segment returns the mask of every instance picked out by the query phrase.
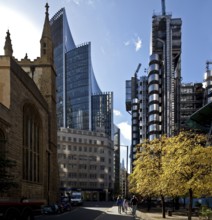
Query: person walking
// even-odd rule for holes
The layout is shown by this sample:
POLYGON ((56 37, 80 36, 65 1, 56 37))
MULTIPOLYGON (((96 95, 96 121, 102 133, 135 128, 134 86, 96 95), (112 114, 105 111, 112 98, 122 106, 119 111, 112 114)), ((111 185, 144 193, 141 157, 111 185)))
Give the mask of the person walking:
POLYGON ((123 201, 123 210, 127 215, 128 207, 128 200, 125 198, 123 201))
POLYGON ((116 203, 118 207, 118 211, 120 215, 122 210, 123 201, 120 195, 119 195, 117 199, 117 202, 116 203))
POLYGON ((133 196, 130 203, 131 203, 132 211, 132 215, 135 216, 136 214, 137 207, 138 201, 138 200, 135 196, 134 194, 133 196))

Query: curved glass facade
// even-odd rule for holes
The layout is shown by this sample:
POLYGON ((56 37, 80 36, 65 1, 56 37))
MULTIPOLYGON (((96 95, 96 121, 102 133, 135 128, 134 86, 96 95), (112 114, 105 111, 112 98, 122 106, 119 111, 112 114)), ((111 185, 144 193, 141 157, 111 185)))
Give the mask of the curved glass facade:
POLYGON ((91 44, 87 43, 77 46, 75 45, 68 23, 64 7, 54 15, 50 21, 52 36, 54 47, 54 59, 57 76, 57 111, 58 127, 66 127, 83 130, 90 130, 97 131, 104 128, 105 132, 112 137, 113 117, 113 97, 112 93, 102 93, 96 80, 92 66, 91 59, 91 44), (97 119, 101 116, 101 121, 97 119))
POLYGON ((67 97, 66 101, 67 123, 67 127, 84 130, 89 130, 90 126, 89 125, 90 118, 89 111, 90 113, 90 108, 89 104, 90 102, 89 98, 91 94, 90 88, 89 77, 89 72, 90 68, 89 61, 90 60, 89 55, 89 44, 78 47, 68 52, 66 55, 65 64, 66 62, 66 93, 67 97))
POLYGON ((57 111, 57 121, 58 127, 65 127, 66 123, 66 110, 65 112, 66 106, 66 93, 65 80, 66 76, 65 67, 65 53, 70 50, 75 48, 76 47, 73 39, 71 33, 68 23, 65 10, 63 7, 62 9, 57 12, 52 18, 50 21, 51 29, 52 40, 54 45, 54 58, 55 68, 57 75, 56 79, 57 95, 57 101, 56 99, 57 107, 56 105, 57 111))

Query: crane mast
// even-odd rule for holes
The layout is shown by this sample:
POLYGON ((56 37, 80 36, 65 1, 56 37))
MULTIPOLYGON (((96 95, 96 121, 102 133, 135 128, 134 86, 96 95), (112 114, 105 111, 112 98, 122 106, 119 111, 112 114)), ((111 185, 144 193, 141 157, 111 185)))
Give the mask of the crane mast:
POLYGON ((165 17, 166 13, 165 4, 165 0, 161 0, 162 6, 162 15, 164 15, 165 17))

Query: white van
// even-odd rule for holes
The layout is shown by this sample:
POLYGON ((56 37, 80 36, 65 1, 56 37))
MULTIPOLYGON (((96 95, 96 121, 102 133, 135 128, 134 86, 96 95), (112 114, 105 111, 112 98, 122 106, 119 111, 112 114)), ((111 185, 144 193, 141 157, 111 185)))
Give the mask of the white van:
POLYGON ((72 192, 71 195, 71 204, 74 205, 82 205, 83 203, 83 199, 82 192, 72 192))

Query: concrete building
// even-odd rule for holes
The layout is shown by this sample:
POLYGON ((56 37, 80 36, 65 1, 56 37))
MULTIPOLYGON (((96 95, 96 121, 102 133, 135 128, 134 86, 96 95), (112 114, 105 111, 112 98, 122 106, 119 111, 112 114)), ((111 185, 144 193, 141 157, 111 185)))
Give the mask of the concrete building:
POLYGON ((58 158, 60 174, 61 186, 61 192, 65 194, 65 193, 70 192, 76 190, 82 190, 84 199, 90 201, 107 201, 111 199, 113 194, 114 186, 114 154, 113 143, 109 137, 103 132, 94 132, 90 131, 80 130, 65 128, 60 128, 58 131, 58 158))
POLYGON ((33 201, 55 202, 58 198, 58 185, 59 181, 58 176, 57 151, 57 137, 56 114, 56 89, 55 85, 56 79, 56 74, 54 69, 53 54, 53 49, 51 37, 48 10, 49 6, 46 3, 46 14, 40 44, 40 57, 33 61, 29 60, 27 55, 20 62, 13 57, 12 41, 8 30, 4 50, 4 55, 0 56, 0 139, 1 155, 6 159, 14 161, 16 165, 10 172, 14 177, 14 181, 19 184, 17 188, 13 188, 2 195, 1 198, 6 197, 14 201, 16 200, 20 201, 20 198, 24 196, 33 201))

